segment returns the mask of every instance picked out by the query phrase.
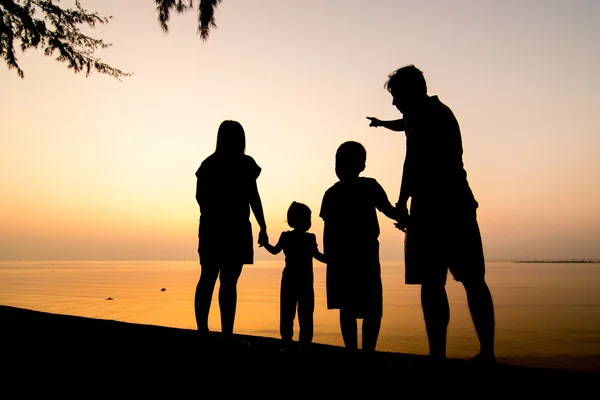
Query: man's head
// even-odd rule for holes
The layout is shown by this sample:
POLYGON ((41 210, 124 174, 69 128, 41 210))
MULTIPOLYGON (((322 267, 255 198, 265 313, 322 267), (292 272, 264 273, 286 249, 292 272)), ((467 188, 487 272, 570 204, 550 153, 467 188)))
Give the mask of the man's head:
POLYGON ((393 105, 402 113, 410 112, 413 105, 422 99, 427 96, 427 85, 422 71, 417 68, 413 65, 408 65, 397 70, 391 73, 387 81, 384 86, 393 97, 393 105))
POLYGON ((337 176, 341 180, 358 177, 361 172, 365 169, 366 163, 366 150, 359 142, 349 141, 340 145, 336 153, 336 163, 335 167, 337 176))

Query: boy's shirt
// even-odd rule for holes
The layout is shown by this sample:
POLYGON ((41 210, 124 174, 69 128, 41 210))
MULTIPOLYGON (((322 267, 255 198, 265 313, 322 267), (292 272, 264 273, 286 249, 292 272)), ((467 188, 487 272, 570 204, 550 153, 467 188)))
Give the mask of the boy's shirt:
POLYGON ((350 180, 339 181, 326 191, 324 195, 320 212, 320 217, 324 220, 325 226, 324 245, 325 255, 333 261, 345 255, 360 253, 360 249, 367 247, 374 242, 376 243, 380 232, 376 210, 389 203, 386 193, 379 183, 374 178, 358 177, 350 180))

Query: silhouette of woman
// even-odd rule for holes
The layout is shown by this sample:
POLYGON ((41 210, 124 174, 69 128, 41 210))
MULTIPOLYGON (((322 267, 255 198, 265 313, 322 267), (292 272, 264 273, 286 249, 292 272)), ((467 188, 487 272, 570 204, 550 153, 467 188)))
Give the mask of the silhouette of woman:
POLYGON ((208 317, 216 279, 220 279, 219 300, 222 334, 231 335, 233 331, 237 299, 237 283, 244 264, 253 264, 253 242, 250 215, 250 207, 260 227, 259 242, 268 241, 262 205, 256 182, 261 170, 252 157, 245 154, 245 134, 242 125, 238 121, 225 120, 219 127, 215 152, 204 160, 196 173, 197 180, 196 199, 200 207, 199 242, 198 250, 201 267, 201 273, 195 296, 195 314, 199 332, 208 333, 208 317))

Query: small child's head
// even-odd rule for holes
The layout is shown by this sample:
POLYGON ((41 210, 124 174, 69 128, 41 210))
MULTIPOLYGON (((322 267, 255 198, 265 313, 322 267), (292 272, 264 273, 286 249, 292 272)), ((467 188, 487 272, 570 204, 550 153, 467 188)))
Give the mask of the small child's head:
POLYGON ((336 153, 336 164, 335 166, 336 174, 340 180, 358 177, 361 172, 365 169, 366 163, 366 150, 360 143, 353 141, 349 141, 340 145, 336 153))
POLYGON ((288 224, 291 228, 296 229, 303 231, 308 231, 311 226, 311 211, 309 207, 304 204, 300 203, 294 201, 290 206, 287 213, 287 218, 288 224))

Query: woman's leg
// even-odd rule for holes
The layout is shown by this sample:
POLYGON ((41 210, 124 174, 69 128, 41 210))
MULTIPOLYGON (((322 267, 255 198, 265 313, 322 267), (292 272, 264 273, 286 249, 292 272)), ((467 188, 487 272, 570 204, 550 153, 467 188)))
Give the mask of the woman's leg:
POLYGON ((218 267, 214 265, 202 265, 200 278, 196 289, 194 306, 195 308, 195 314, 198 330, 202 333, 208 333, 209 330, 208 325, 208 318, 213 294, 214 288, 219 271, 218 267))
POLYGON ((233 330, 236 311, 237 299, 237 283, 243 267, 243 264, 239 264, 235 265, 227 265, 222 268, 220 274, 219 304, 220 308, 221 318, 222 333, 228 335, 232 334, 233 330))
POLYGON ((346 348, 350 350, 357 350, 357 325, 356 318, 353 313, 340 309, 340 323, 342 335, 344 342, 346 348))
POLYGON ((381 324, 381 317, 377 316, 367 316, 363 319, 362 328, 362 350, 371 352, 375 351, 381 324))

